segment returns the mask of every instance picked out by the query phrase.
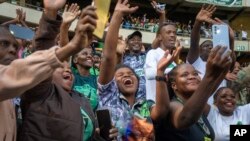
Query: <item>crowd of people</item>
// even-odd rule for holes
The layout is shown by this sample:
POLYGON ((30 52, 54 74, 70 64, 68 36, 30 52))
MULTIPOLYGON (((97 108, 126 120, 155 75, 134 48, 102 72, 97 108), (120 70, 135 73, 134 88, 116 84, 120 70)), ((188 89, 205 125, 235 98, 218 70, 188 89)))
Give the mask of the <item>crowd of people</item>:
MULTIPOLYGON (((130 29, 144 31, 156 33, 158 31, 159 25, 159 19, 157 18, 147 18, 147 14, 143 14, 145 15, 137 16, 132 16, 130 15, 125 17, 122 24, 122 28, 126 29, 130 29)), ((190 36, 192 31, 193 25, 192 21, 190 20, 186 23, 179 22, 177 21, 173 21, 169 19, 166 21, 171 22, 176 24, 177 34, 177 35, 182 36, 190 36)), ((204 22, 202 24, 200 33, 202 37, 207 38, 212 38, 212 25, 204 22)), ((248 38, 248 34, 245 29, 244 29, 242 24, 239 26, 242 28, 236 29, 234 31, 235 35, 235 39, 240 40, 247 40, 248 38)))
MULTIPOLYGON (((96 50, 96 37, 92 34, 96 28, 98 19, 95 6, 88 6, 81 10, 77 4, 66 5, 66 0, 43 0, 44 10, 33 40, 27 41, 14 36, 10 32, 8 27, 12 24, 28 27, 25 21, 26 16, 25 11, 17 8, 15 19, 4 23, 0 26, 0 127, 0 140, 7 141, 52 141, 56 140, 63 141, 142 141, 201 141, 229 141, 229 125, 250 125, 250 119, 250 72, 250 66, 241 67, 235 58, 234 48, 235 34, 229 25, 230 47, 219 45, 213 48, 213 42, 209 39, 200 44, 201 33, 204 23, 208 25, 217 24, 225 24, 221 19, 212 17, 217 7, 213 5, 202 6, 195 19, 190 32, 191 44, 185 63, 179 59, 182 47, 177 39, 179 25, 166 20, 164 9, 158 9, 156 0, 150 3, 161 18, 156 21, 159 25, 155 32, 156 36, 149 50, 145 50, 142 43, 143 35, 139 30, 135 31, 124 40, 119 34, 120 26, 126 26, 124 19, 138 10, 138 6, 130 7, 128 0, 118 0, 107 31, 102 52, 96 50), (111 123, 108 131, 104 131, 107 135, 103 136, 103 129, 96 117, 96 112, 104 109, 109 110, 111 123), (78 19, 73 38, 69 40, 69 28, 72 22, 78 19), (62 17, 57 13, 64 7, 62 17)), ((100 117, 108 122, 108 118, 100 117)))

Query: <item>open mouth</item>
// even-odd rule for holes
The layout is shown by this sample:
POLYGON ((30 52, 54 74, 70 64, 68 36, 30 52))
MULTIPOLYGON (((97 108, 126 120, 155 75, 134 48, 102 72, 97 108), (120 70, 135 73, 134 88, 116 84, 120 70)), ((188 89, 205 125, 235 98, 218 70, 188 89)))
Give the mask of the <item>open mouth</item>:
POLYGON ((130 79, 124 79, 123 83, 124 83, 125 86, 129 86, 133 85, 133 81, 130 79))
POLYGON ((69 73, 64 73, 63 75, 63 79, 66 80, 72 81, 72 75, 69 73))

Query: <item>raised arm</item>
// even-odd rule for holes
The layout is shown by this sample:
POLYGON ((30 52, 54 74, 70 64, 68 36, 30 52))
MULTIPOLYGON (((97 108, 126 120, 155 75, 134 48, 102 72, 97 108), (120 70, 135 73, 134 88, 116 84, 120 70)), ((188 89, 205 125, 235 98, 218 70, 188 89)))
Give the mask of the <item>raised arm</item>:
POLYGON ((20 21, 22 14, 20 13, 20 9, 16 9, 16 18, 1 24, 1 25, 8 26, 11 24, 16 24, 20 23, 20 21))
POLYGON ((61 23, 62 18, 61 17, 57 15, 58 10, 62 8, 64 5, 66 1, 67 0, 44 0, 44 7, 45 9, 43 14, 41 18, 39 23, 39 27, 33 40, 33 48, 36 50, 41 50, 48 49, 52 47, 56 44, 55 41, 56 37, 59 33, 59 30, 61 23))
POLYGON ((215 6, 211 5, 210 5, 205 8, 204 4, 201 9, 197 15, 196 18, 191 34, 191 44, 187 57, 187 61, 191 64, 192 64, 196 61, 200 54, 199 53, 199 48, 200 34, 200 30, 202 22, 214 23, 215 21, 211 18, 213 13, 215 12, 216 8, 215 6))
POLYGON ((65 60, 72 55, 77 53, 87 46, 88 42, 88 38, 92 33, 96 27, 96 22, 97 16, 95 12, 95 7, 89 6, 83 10, 80 17, 75 31, 75 35, 73 39, 64 47, 55 49, 56 48, 51 48, 50 50, 38 51, 24 59, 15 60, 8 66, 0 66, 0 77, 1 75, 0 84, 0 101, 15 97, 20 95, 31 88, 35 91, 38 89, 32 88, 50 77, 56 68, 60 66, 60 62, 65 60))
MULTIPOLYGON (((169 109, 169 105, 170 100, 169 99, 169 95, 167 87, 167 81, 163 81, 158 79, 156 79, 156 103, 154 107, 152 108, 151 112, 151 116, 152 120, 157 121, 158 121, 163 118, 165 118, 168 113, 169 109)), ((157 69, 157 77, 163 79, 165 78, 166 79, 164 72, 168 65, 170 65, 176 58, 181 50, 181 48, 178 48, 178 49, 174 51, 172 55, 170 55, 168 49, 165 53, 162 59, 158 62, 157 69)))
POLYGON ((103 51, 103 58, 101 63, 99 80, 98 80, 100 84, 104 85, 111 81, 113 79, 115 71, 115 66, 117 62, 116 50, 118 41, 119 34, 118 36, 120 26, 122 22, 123 16, 125 16, 127 14, 132 13, 138 9, 138 7, 132 7, 130 8, 128 4, 127 6, 128 0, 123 0, 125 1, 119 0, 118 0, 110 24, 109 29, 106 36, 105 43, 103 51))
POLYGON ((17 11, 20 15, 20 24, 25 27, 28 28, 29 28, 27 24, 26 23, 26 13, 27 12, 23 11, 23 9, 17 9, 17 11))
POLYGON ((80 12, 79 7, 77 4, 71 4, 69 8, 68 5, 66 5, 62 16, 63 20, 61 25, 60 28, 60 40, 59 42, 60 46, 64 46, 65 45, 69 42, 69 38, 68 34, 71 23, 81 14, 81 10, 80 12))
POLYGON ((165 9, 163 9, 157 8, 157 2, 154 0, 152 0, 151 3, 151 4, 157 13, 158 13, 159 17, 159 26, 161 26, 166 20, 166 13, 165 9))
POLYGON ((171 102, 170 107, 171 113, 171 119, 174 126, 179 129, 187 128, 197 122, 200 117, 203 113, 208 99, 212 94, 218 87, 224 78, 229 69, 232 62, 232 60, 230 56, 231 52, 227 52, 226 55, 221 55, 226 51, 226 47, 217 47, 213 49, 212 50, 207 61, 206 70, 205 76, 204 77, 199 85, 197 89, 187 101, 182 105, 176 102, 171 102))

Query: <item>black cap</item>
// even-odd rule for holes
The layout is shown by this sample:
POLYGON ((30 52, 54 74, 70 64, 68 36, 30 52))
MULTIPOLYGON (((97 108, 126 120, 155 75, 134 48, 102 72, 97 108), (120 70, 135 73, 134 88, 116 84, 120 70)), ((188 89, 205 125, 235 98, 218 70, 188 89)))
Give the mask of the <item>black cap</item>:
POLYGON ((135 36, 140 36, 138 37, 142 38, 142 33, 140 31, 136 31, 132 33, 133 34, 128 35, 127 39, 129 40, 135 36))

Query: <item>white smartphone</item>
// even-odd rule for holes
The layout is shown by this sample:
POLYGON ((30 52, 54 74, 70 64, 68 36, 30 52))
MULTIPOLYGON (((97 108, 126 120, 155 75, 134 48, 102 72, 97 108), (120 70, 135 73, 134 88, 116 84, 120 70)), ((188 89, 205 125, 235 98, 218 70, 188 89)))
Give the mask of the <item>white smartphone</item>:
POLYGON ((156 6, 157 9, 161 10, 165 10, 165 8, 166 4, 162 4, 158 3, 156 6))
POLYGON ((215 47, 219 45, 224 46, 225 46, 229 49, 228 50, 230 49, 229 34, 229 27, 226 25, 216 25, 216 24, 212 26, 213 43, 213 47, 215 47))

